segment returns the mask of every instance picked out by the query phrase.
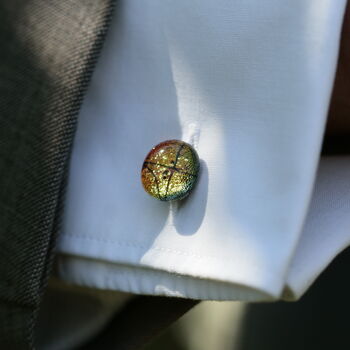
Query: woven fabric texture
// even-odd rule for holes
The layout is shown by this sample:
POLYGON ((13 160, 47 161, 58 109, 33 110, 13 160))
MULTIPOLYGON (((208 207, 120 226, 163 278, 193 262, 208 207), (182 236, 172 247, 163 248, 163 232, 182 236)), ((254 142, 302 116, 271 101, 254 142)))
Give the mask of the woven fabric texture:
POLYGON ((33 349, 33 330, 35 319, 52 261, 55 238, 59 229, 61 203, 70 152, 76 125, 77 114, 106 32, 114 1, 110 0, 0 0, 0 7, 0 349, 33 349))

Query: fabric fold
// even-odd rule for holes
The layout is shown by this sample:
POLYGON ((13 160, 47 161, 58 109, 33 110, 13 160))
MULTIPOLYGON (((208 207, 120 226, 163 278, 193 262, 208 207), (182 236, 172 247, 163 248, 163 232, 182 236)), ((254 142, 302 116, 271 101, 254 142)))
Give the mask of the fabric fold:
POLYGON ((226 0, 213 1, 163 1, 143 2, 129 0, 121 2, 81 111, 71 164, 63 232, 59 242, 61 277, 78 283, 142 294, 171 295, 201 299, 264 300, 277 299, 282 295, 294 254, 298 254, 302 231, 312 192, 336 66, 345 1, 317 0, 310 1, 292 0, 281 2, 277 0, 234 2, 226 0), (193 144, 201 160, 201 171, 197 187, 187 199, 179 203, 158 202, 143 191, 140 180, 141 165, 147 152, 156 144, 167 139, 182 139, 193 144))

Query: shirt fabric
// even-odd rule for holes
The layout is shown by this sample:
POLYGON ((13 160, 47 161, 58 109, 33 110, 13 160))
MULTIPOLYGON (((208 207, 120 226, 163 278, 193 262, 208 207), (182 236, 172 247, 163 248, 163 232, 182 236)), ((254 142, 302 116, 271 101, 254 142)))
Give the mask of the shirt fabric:
POLYGON ((320 151, 335 72, 345 0, 321 0, 256 0, 234 1, 227 0, 163 1, 126 0, 120 2, 81 111, 72 155, 63 229, 59 239, 57 265, 60 278, 80 285, 135 293, 217 300, 267 300, 299 298, 336 255, 349 244, 349 190, 347 183, 350 167, 348 158, 323 158, 317 173, 320 151), (197 185, 188 198, 180 202, 161 202, 149 196, 142 188, 140 174, 143 161, 149 150, 158 143, 170 139, 180 139, 192 144, 200 156, 201 170, 197 185))

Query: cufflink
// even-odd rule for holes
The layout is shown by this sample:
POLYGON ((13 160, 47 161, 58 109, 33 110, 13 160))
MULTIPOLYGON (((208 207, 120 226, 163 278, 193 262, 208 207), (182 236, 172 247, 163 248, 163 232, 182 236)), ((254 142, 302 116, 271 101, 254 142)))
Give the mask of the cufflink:
POLYGON ((147 155, 143 163, 141 173, 141 180, 145 191, 155 198, 164 201, 180 200, 186 197, 194 187, 198 177, 200 165, 198 155, 195 149, 189 144, 180 140, 168 140, 155 145, 147 155))

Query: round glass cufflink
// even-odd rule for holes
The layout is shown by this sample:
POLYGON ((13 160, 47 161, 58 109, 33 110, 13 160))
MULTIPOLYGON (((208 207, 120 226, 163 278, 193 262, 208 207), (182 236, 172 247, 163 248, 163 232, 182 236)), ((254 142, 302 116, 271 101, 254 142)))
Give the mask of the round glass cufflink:
POLYGON ((197 153, 191 145, 185 142, 178 140, 169 140, 160 143, 153 147, 144 160, 141 172, 141 178, 143 186, 146 192, 152 196, 162 201, 180 200, 184 198, 190 193, 194 186, 198 177, 200 165, 197 153))

